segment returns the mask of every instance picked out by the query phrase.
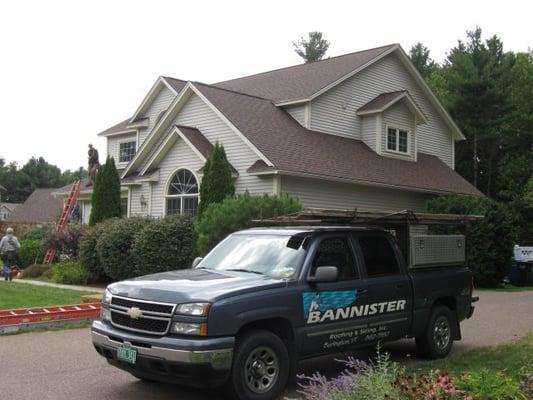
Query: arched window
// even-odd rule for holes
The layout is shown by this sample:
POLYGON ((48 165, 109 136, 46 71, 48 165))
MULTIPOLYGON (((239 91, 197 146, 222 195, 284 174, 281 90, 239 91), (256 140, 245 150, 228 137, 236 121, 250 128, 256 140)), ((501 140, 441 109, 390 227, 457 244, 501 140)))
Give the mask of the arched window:
POLYGON ((166 215, 177 214, 195 216, 198 204, 198 195, 199 191, 197 179, 193 173, 186 169, 179 169, 172 177, 169 184, 166 199, 166 215))

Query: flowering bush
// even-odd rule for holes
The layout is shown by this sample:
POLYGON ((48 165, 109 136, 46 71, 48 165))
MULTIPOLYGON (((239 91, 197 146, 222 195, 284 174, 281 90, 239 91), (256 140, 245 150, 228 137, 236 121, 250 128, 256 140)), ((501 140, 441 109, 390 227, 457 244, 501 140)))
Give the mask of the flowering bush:
POLYGON ((473 400, 473 397, 467 395, 462 391, 457 388, 448 373, 443 373, 438 370, 431 370, 428 374, 424 374, 417 377, 407 376, 402 376, 398 379, 397 383, 400 388, 404 399, 415 400, 457 400, 461 399, 466 400, 473 400))
POLYGON ((62 231, 58 231, 54 228, 51 228, 45 236, 43 241, 43 245, 45 249, 53 247, 57 250, 60 255, 60 259, 77 260, 79 256, 79 245, 81 237, 84 231, 84 227, 78 224, 68 224, 62 231))
POLYGON ((319 373, 316 373, 311 376, 298 376, 304 382, 299 384, 300 388, 299 393, 301 393, 306 400, 347 400, 351 399, 372 400, 402 400, 400 388, 396 383, 398 377, 404 373, 404 369, 398 363, 390 361, 388 353, 381 354, 379 348, 375 362, 366 362, 349 357, 346 361, 336 360, 345 364, 346 370, 338 376, 330 380, 319 373))

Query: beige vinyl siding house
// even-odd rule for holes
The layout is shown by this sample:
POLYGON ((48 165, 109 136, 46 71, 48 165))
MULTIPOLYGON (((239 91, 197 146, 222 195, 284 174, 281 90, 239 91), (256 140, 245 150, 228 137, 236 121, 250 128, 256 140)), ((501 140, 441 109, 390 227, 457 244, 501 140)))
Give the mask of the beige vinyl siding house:
POLYGON ((361 140, 360 122, 354 116, 357 110, 366 103, 382 93, 403 90, 408 90, 411 95, 428 119, 427 123, 418 126, 418 151, 437 156, 449 166, 454 169, 453 152, 453 143, 451 130, 442 122, 442 118, 396 53, 391 53, 337 86, 316 98, 311 104, 311 124, 310 129, 326 133, 339 135, 361 140))
MULTIPOLYGON (((384 211, 411 210, 424 211, 428 200, 442 193, 460 193, 476 195, 481 194, 454 171, 454 141, 464 139, 460 131, 420 77, 399 45, 389 45, 308 64, 299 65, 210 85, 167 77, 159 77, 131 117, 99 134, 107 139, 107 154, 115 159, 120 169, 125 215, 161 217, 176 212, 194 215, 198 202, 203 166, 216 142, 223 145, 232 168, 236 193, 267 194, 288 194, 298 198, 304 206, 340 209, 372 209, 384 211)), ((84 222, 89 219, 91 188, 83 186, 80 200, 84 222)), ((59 195, 66 196, 69 187, 65 187, 59 195)))
POLYGON ((426 210, 426 202, 432 196, 420 193, 414 194, 390 189, 378 188, 360 185, 348 185, 338 182, 331 182, 314 179, 310 179, 291 177, 282 177, 281 182, 282 192, 298 198, 308 207, 324 207, 326 204, 329 208, 336 209, 353 209, 357 208, 384 211, 410 209, 410 210, 422 212, 426 210))

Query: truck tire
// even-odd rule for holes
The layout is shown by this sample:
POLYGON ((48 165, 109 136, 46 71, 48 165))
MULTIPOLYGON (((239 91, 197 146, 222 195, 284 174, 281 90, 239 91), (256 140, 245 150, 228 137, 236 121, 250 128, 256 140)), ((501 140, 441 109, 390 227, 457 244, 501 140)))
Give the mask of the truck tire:
POLYGON ((237 340, 230 377, 226 386, 228 398, 243 400, 272 400, 277 398, 284 389, 288 379, 290 359, 287 349, 283 341, 277 335, 265 330, 251 330, 246 332, 237 340))
POLYGON ((425 332, 420 336, 416 338, 417 349, 426 357, 432 359, 436 359, 446 357, 449 353, 453 345, 453 334, 452 329, 454 318, 452 311, 447 307, 443 305, 436 305, 432 310, 425 332))

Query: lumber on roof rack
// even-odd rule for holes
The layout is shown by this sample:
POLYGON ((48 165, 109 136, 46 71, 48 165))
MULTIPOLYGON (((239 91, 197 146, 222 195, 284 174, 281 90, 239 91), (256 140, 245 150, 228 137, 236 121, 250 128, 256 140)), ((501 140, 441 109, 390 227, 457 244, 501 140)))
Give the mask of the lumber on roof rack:
POLYGON ((339 224, 356 225, 365 224, 381 226, 416 225, 465 225, 483 218, 483 216, 475 215, 439 214, 412 212, 412 210, 405 210, 394 212, 361 209, 347 210, 339 210, 319 208, 306 208, 298 213, 265 219, 254 220, 253 223, 259 225, 316 225, 339 224))

